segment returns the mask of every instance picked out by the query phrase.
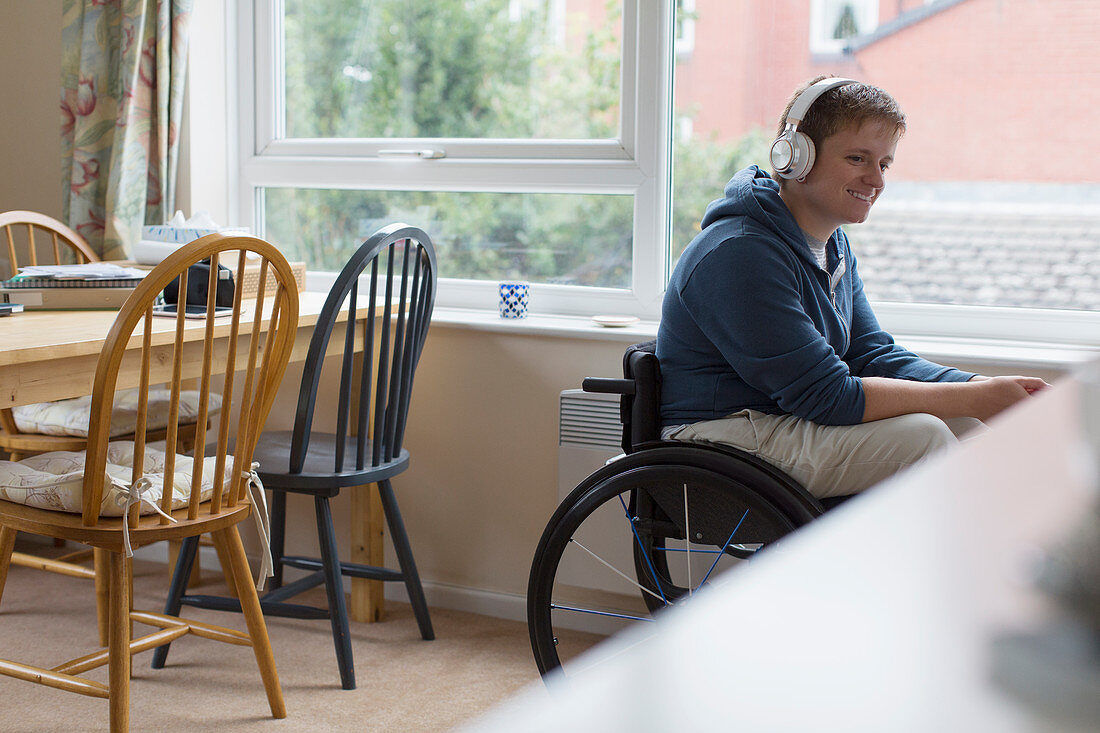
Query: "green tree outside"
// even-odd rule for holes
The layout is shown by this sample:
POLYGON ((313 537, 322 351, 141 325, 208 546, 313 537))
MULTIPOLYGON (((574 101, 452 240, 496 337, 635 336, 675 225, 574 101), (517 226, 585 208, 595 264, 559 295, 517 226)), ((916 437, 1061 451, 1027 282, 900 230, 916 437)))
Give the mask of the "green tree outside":
MULTIPOLYGON (((584 30, 582 37, 559 44, 550 41, 543 0, 519 4, 524 10, 517 17, 509 0, 287 0, 285 14, 286 133, 290 137, 614 138, 618 135, 620 47, 614 28, 620 15, 618 2, 608 1, 609 23, 584 30)), ((534 282, 629 288, 631 283, 633 200, 630 196, 563 194, 470 193, 419 191, 372 191, 267 188, 264 193, 266 234, 294 259, 303 259, 317 269, 338 270, 348 255, 379 226, 401 220, 426 229, 437 246, 441 277, 484 279, 524 278, 534 282)), ((676 257, 696 231, 707 202, 717 197, 732 172, 766 153, 766 136, 759 132, 734 145, 696 139, 675 145, 672 253, 676 257)))

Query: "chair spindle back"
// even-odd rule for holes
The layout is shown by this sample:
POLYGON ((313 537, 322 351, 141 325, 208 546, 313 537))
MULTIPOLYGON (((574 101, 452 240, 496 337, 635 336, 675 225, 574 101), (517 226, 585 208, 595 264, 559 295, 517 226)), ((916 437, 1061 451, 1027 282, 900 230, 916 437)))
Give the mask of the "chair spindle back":
POLYGON ((30 211, 14 210, 0 213, 0 251, 5 254, 7 265, 6 272, 0 272, 4 279, 15 277, 20 267, 31 265, 51 265, 96 262, 100 260, 82 236, 62 223, 45 215, 30 211))
MULTIPOLYGON (((298 290, 293 274, 283 255, 272 245, 254 237, 211 234, 180 248, 149 273, 124 304, 107 338, 95 375, 83 497, 83 524, 95 526, 105 490, 104 471, 108 455, 112 403, 121 374, 138 373, 138 411, 131 482, 136 484, 150 467, 145 465, 147 396, 150 384, 170 383, 171 397, 166 446, 175 446, 180 420, 178 405, 184 379, 199 379, 199 425, 207 424, 210 400, 218 383, 222 407, 217 421, 215 445, 210 447, 206 431, 196 433, 192 477, 187 498, 188 520, 197 518, 201 509, 201 484, 206 467, 202 457, 214 454, 213 493, 207 509, 212 515, 242 500, 256 439, 269 412, 292 349, 298 317, 298 290), (224 253, 238 274, 231 313, 215 315, 218 265, 224 253), (189 266, 204 261, 210 263, 206 302, 200 305, 187 298, 189 266), (178 278, 179 300, 187 302, 170 319, 154 316, 154 304, 165 287, 178 278), (250 253, 261 258, 259 284, 255 301, 243 299, 240 276, 250 253), (126 354, 127 344, 140 337, 140 358, 126 354), (202 328, 202 340, 185 340, 186 332, 202 328), (230 433, 235 421, 236 428, 227 481, 227 458, 230 454, 230 433), (274 292, 266 292, 269 277, 276 281, 274 292), (202 317, 199 324, 188 315, 202 317)), ((160 510, 170 513, 177 459, 174 450, 166 450, 160 510)), ((130 507, 130 526, 136 526, 139 506, 130 507)))
POLYGON ((426 337, 434 305, 437 278, 436 255, 426 232, 400 223, 384 227, 364 242, 343 268, 329 294, 311 340, 300 390, 290 456, 290 473, 301 473, 309 443, 323 359, 340 316, 346 312, 340 361, 340 385, 334 430, 336 445, 333 470, 341 473, 353 459, 355 469, 386 464, 400 455, 415 369, 426 337), (345 454, 354 434, 354 459, 345 454), (367 292, 363 303, 361 289, 364 285, 367 292), (368 281, 360 286, 360 276, 368 281))

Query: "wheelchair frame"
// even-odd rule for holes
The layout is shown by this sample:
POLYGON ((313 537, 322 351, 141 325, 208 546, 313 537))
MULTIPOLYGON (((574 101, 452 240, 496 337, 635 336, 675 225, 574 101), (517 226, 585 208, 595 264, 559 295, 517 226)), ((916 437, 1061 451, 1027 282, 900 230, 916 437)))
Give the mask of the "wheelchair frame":
POLYGON ((561 666, 554 618, 560 613, 588 613, 632 620, 644 617, 558 603, 555 599, 555 585, 563 555, 575 544, 592 556, 596 556, 576 538, 586 521, 600 512, 622 512, 628 525, 636 582, 618 569, 611 570, 635 584, 650 615, 676 603, 695 590, 691 572, 691 552, 716 556, 700 585, 704 584, 722 556, 744 559, 822 514, 826 508, 789 475, 757 457, 729 446, 660 440, 660 371, 653 340, 628 347, 623 359, 623 379, 585 378, 584 391, 619 394, 623 454, 584 479, 558 507, 545 528, 532 563, 527 596, 528 623, 532 649, 541 674, 546 675, 561 666), (687 553, 687 581, 673 577, 668 559, 687 553))

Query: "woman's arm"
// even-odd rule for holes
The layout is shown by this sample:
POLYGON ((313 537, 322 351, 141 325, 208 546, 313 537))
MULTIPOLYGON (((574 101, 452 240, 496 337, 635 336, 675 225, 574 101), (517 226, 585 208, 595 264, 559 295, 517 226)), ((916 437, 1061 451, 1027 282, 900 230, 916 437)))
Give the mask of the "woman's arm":
POLYGON ((959 417, 973 417, 984 421, 1048 385, 1041 378, 1018 376, 983 377, 964 382, 922 382, 881 377, 864 377, 862 382, 865 401, 863 423, 909 413, 928 413, 944 419, 959 417))

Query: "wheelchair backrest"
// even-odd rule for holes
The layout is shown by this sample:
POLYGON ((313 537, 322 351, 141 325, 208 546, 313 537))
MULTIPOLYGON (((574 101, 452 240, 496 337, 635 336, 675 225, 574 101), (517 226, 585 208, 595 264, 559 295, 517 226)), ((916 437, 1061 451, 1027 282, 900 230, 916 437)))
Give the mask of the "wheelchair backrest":
POLYGON ((620 408, 623 431, 622 447, 625 453, 632 453, 639 444, 660 439, 660 416, 659 418, 661 379, 659 363, 655 353, 656 341, 652 340, 630 346, 624 355, 623 368, 625 378, 634 382, 634 395, 624 394, 621 399, 620 408))

